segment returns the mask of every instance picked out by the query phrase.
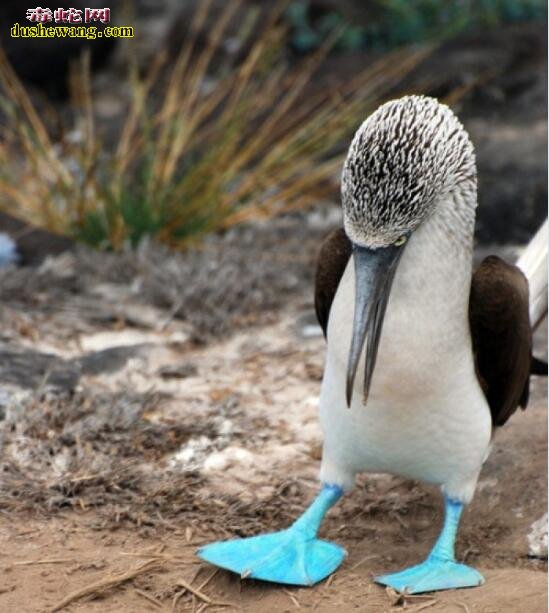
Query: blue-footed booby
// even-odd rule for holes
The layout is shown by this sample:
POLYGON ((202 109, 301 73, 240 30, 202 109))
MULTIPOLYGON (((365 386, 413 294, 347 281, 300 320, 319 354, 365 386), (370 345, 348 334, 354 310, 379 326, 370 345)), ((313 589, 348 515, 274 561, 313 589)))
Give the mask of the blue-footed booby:
POLYGON ((247 577, 295 585, 311 585, 332 573, 341 564, 346 552, 338 545, 317 539, 317 532, 327 510, 353 487, 358 472, 383 472, 440 486, 445 502, 445 520, 439 537, 426 560, 411 568, 375 578, 377 582, 410 593, 480 585, 484 580, 479 571, 455 560, 454 544, 463 507, 472 499, 481 467, 488 455, 495 427, 504 423, 519 406, 526 407, 532 363, 532 327, 547 310, 547 231, 531 243, 522 259, 522 269, 493 256, 486 258, 473 275, 472 259, 477 187, 475 154, 468 134, 451 110, 431 97, 411 96, 385 103, 360 126, 351 144, 342 172, 343 228, 331 234, 322 245, 318 261, 315 300, 317 315, 327 339, 327 353, 318 411, 324 435, 320 494, 294 525, 280 532, 210 544, 197 551, 202 559, 247 577), (540 300, 529 315, 529 293, 540 300))

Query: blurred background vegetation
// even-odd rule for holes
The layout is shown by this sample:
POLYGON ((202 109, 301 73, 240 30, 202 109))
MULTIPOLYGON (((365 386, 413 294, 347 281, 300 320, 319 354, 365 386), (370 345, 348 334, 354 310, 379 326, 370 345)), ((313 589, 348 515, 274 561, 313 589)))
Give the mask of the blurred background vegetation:
POLYGON ((342 27, 342 32, 335 49, 348 49, 352 50, 373 49, 384 51, 403 45, 445 40, 466 30, 482 30, 511 22, 547 19, 547 3, 537 0, 462 0, 446 2, 439 0, 379 0, 375 2, 359 2, 345 1, 328 3, 315 17, 308 0, 297 0, 289 4, 287 17, 293 29, 292 43, 297 49, 306 53, 319 46, 326 35, 335 27, 342 27))
MULTIPOLYGON (((337 201, 339 169, 351 136, 363 119, 386 99, 411 92, 435 95, 453 105, 473 104, 489 113, 490 97, 509 96, 506 86, 494 85, 519 58, 540 52, 524 42, 532 30, 516 30, 504 53, 506 27, 523 23, 542 32, 548 6, 541 0, 466 0, 450 2, 431 0, 324 1, 300 0, 273 3, 245 1, 148 2, 137 1, 110 3, 114 24, 135 26, 136 39, 62 42, 54 39, 24 40, 9 38, 8 29, 15 22, 26 24, 20 3, 6 2, 0 61, 0 103, 2 137, 0 143, 0 208, 10 216, 48 231, 106 249, 117 249, 149 237, 179 248, 198 242, 205 234, 309 206, 323 200, 337 201), (498 86, 504 94, 489 91, 498 86)), ((541 215, 538 175, 523 234, 541 215)), ((517 86, 528 90, 532 64, 517 69, 525 82, 517 86)), ((494 227, 507 225, 501 209, 494 214, 494 227)))

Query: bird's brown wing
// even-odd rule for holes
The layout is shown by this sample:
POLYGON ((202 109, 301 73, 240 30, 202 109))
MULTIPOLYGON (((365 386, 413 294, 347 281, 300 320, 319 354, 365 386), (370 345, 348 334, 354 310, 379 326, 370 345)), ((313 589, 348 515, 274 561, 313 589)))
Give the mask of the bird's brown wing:
POLYGON ((352 245, 342 228, 330 233, 323 242, 318 256, 315 281, 315 308, 318 321, 326 338, 329 317, 331 306, 347 264, 352 253, 352 245))
POLYGON ((524 409, 528 401, 529 381, 532 358, 532 335, 529 317, 529 292, 527 279, 519 268, 508 264, 496 256, 492 256, 485 258, 474 274, 472 280, 469 307, 469 316, 477 374, 490 408, 494 427, 503 425, 520 405, 524 409))

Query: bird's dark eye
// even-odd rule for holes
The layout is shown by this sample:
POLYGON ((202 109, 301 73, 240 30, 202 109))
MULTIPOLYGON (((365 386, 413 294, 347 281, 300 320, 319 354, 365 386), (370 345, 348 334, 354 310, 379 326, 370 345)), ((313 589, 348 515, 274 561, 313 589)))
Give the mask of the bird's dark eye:
POLYGON ((408 239, 407 235, 402 235, 394 242, 394 246, 398 246, 397 247, 404 245, 408 239))

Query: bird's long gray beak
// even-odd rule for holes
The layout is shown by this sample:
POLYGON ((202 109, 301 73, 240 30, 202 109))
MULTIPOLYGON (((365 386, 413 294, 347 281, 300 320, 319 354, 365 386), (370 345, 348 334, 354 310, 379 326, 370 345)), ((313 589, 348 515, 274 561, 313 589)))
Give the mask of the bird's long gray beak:
POLYGON ((347 406, 350 408, 354 383, 362 349, 368 337, 365 363, 364 388, 364 402, 366 402, 375 365, 383 321, 394 276, 403 248, 394 246, 371 249, 353 245, 353 255, 355 270, 355 306, 352 339, 348 363, 346 393, 347 406))

